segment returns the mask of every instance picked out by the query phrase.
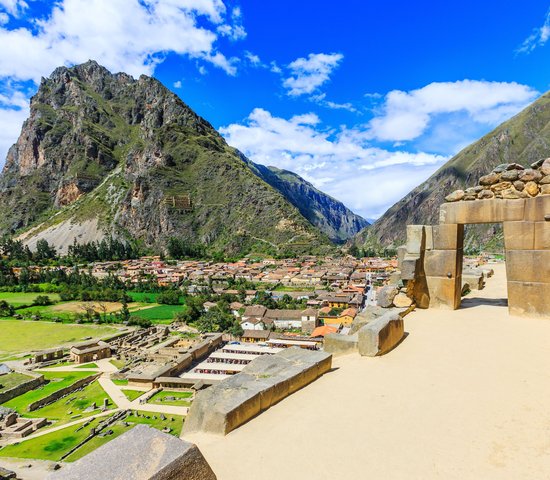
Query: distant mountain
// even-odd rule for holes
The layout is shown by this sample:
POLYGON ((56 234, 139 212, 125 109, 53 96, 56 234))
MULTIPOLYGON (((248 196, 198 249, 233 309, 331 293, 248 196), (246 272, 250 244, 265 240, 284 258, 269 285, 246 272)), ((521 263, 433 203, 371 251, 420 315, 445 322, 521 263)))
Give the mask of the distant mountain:
POLYGON ((255 165, 228 144, 210 124, 196 114, 174 94, 152 77, 142 76, 137 80, 124 73, 113 74, 93 61, 70 68, 60 67, 47 79, 42 79, 38 92, 31 100, 31 110, 16 144, 10 149, 0 180, 0 234, 17 234, 32 246, 39 238, 45 238, 63 250, 71 243, 95 240, 108 236, 135 241, 149 247, 164 248, 169 238, 176 237, 191 245, 202 245, 208 250, 240 255, 251 250, 267 250, 279 253, 297 248, 304 250, 331 245, 330 239, 345 240, 359 231, 367 223, 335 200, 319 191, 297 175, 255 165))
POLYGON ((267 167, 255 164, 251 167, 266 182, 284 195, 300 212, 308 221, 317 227, 333 241, 339 243, 344 242, 370 224, 367 221, 347 208, 344 204, 320 191, 311 184, 295 173, 271 166, 267 167))
MULTIPOLYGON (((413 190, 393 206, 371 226, 359 233, 354 240, 358 246, 397 246, 405 241, 406 224, 434 224, 438 222, 439 208, 444 201, 444 197, 455 190, 476 185, 480 177, 489 173, 499 164, 516 162, 524 166, 528 166, 543 158, 550 157, 550 93, 546 93, 524 110, 460 152, 445 164, 426 181, 413 190)), ((502 236, 500 227, 481 225, 469 227, 467 231, 466 247, 502 246, 502 236)))

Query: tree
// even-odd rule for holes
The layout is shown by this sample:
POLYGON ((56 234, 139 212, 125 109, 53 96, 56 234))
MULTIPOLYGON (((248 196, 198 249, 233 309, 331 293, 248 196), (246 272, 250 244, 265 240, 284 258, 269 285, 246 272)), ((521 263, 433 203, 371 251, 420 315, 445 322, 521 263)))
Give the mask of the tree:
POLYGON ((125 297, 123 297, 122 302, 122 308, 120 312, 121 320, 126 323, 130 323, 131 316, 130 312, 128 308, 128 304, 125 297))
POLYGON ((33 301, 33 305, 38 306, 46 306, 51 305, 54 303, 53 302, 49 296, 45 295, 38 295, 33 301))
POLYGON ((7 316, 13 316, 15 312, 15 310, 13 306, 9 304, 4 300, 0 300, 0 317, 7 316))
POLYGON ((201 333, 208 332, 224 332, 234 327, 235 319, 232 315, 223 311, 223 310, 216 306, 212 308, 207 312, 200 316, 200 317, 196 322, 196 327, 201 333))
POLYGON ((180 304, 180 292, 176 290, 170 290, 165 292, 161 293, 157 296, 157 303, 161 304, 176 305, 180 304))

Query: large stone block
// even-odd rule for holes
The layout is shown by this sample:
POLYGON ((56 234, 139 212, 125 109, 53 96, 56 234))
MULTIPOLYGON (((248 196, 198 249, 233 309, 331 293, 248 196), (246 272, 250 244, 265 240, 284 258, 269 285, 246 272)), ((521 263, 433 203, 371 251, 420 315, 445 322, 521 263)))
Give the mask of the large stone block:
POLYGON ((534 250, 541 250, 550 249, 550 222, 536 222, 534 225, 534 250))
POLYGON ((508 281, 531 282, 550 282, 550 250, 506 250, 506 263, 507 277, 508 281))
POLYGON ((454 278, 461 272, 461 265, 462 251, 452 250, 433 250, 425 252, 424 266, 424 270, 427 277, 433 276, 440 277, 454 278))
POLYGON ((401 264, 401 280, 413 280, 418 272, 420 271, 420 256, 416 255, 411 255, 407 254, 404 258, 401 264))
POLYGON ((424 226, 425 232, 425 244, 424 246, 425 250, 431 250, 435 248, 434 246, 433 231, 433 226, 427 226, 424 226))
POLYGON ((462 279, 461 275, 454 278, 432 277, 426 276, 430 298, 430 307, 432 308, 457 309, 460 305, 461 299, 462 279))
POLYGON ((359 330, 358 337, 358 350, 360 355, 372 357, 385 354, 394 348, 401 340, 404 334, 404 322, 401 316, 396 313, 391 312, 383 316, 366 325, 359 330))
POLYGON ((204 458, 197 446, 144 425, 136 425, 134 428, 73 463, 67 464, 57 471, 48 475, 47 480, 151 480, 171 480, 175 479, 198 480, 215 480, 216 476, 204 458))
POLYGON ((467 224, 490 223, 498 223, 508 221, 519 221, 524 220, 524 216, 526 201, 531 201, 532 199, 525 200, 525 199, 508 200, 500 199, 492 199, 469 202, 459 202, 443 204, 440 208, 440 224, 467 224))
POLYGON ((534 222, 519 221, 519 222, 503 222, 504 232, 504 238, 505 248, 508 250, 530 250, 534 248, 535 234, 535 226, 534 222))
POLYGON ((524 282, 508 281, 508 295, 509 311, 511 315, 526 316, 536 316, 550 319, 550 283, 530 282, 524 282))
POLYGON ((407 225, 407 243, 406 241, 407 252, 410 254, 415 254, 419 255, 421 253, 422 247, 425 242, 425 231, 423 225, 407 225))
POLYGON ((541 222, 545 220, 545 215, 550 214, 550 195, 544 195, 525 200, 525 220, 528 221, 541 222))
POLYGON ((433 248, 436 250, 462 250, 464 237, 464 226, 456 224, 444 224, 433 226, 433 248))
POLYGON ((324 351, 337 355, 351 353, 356 351, 358 347, 358 337, 357 333, 350 335, 343 335, 335 333, 325 335, 324 342, 324 351))
POLYGON ((292 347, 274 355, 256 357, 241 373, 232 376, 205 390, 198 392, 189 412, 184 425, 184 432, 195 432, 200 431, 221 434, 226 434, 238 427, 260 413, 330 370, 332 363, 332 355, 326 352, 310 351, 292 347))

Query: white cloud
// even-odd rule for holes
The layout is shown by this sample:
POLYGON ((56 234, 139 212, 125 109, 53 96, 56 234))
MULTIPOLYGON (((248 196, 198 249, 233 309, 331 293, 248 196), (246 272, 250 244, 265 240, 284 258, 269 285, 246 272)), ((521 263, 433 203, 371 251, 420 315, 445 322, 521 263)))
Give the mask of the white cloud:
POLYGON ((326 93, 322 93, 320 94, 311 96, 310 100, 324 107, 335 110, 346 110, 354 113, 358 113, 357 108, 353 104, 349 102, 343 103, 339 103, 331 101, 326 99, 326 93))
POLYGON ((173 87, 174 85, 174 88, 178 89, 182 88, 182 83, 179 79, 178 81, 174 82, 173 87))
POLYGON ((446 160, 446 156, 401 151, 393 152, 368 145, 365 141, 363 131, 354 129, 330 130, 323 129, 320 118, 314 113, 294 116, 289 119, 280 118, 263 109, 256 108, 242 124, 233 124, 219 129, 229 143, 238 148, 255 162, 295 171, 324 191, 342 201, 349 207, 368 218, 379 216, 390 206, 427 177, 446 160))
POLYGON ((4 10, 11 15, 16 16, 20 15, 28 8, 28 4, 22 0, 0 0, 0 10, 4 10))
POLYGON ((537 96, 538 92, 528 86, 515 83, 462 80, 464 81, 432 83, 422 88, 407 92, 396 90, 389 92, 385 97, 379 113, 369 122, 368 137, 383 141, 408 141, 416 139, 425 133, 435 116, 459 112, 465 112, 471 121, 491 126, 497 125, 525 107, 537 96))
POLYGON ((545 20, 542 26, 538 28, 535 28, 532 32, 516 50, 516 54, 520 54, 524 53, 527 54, 531 52, 535 49, 540 46, 544 46, 547 42, 550 37, 550 8, 546 14, 545 20))
MULTIPOLYGON (((0 27, 0 77, 39 81, 40 77, 49 74, 56 66, 80 63, 92 58, 114 71, 124 71, 135 76, 144 73, 150 75, 168 52, 203 59, 221 68, 231 75, 236 73, 235 62, 216 50, 217 30, 225 25, 235 28, 232 21, 228 20, 225 4, 220 0, 62 0, 55 4, 50 15, 44 19, 34 21, 31 27, 11 30, 0 27)), ((16 4, 11 0, 0 0, 4 3, 16 4)))
POLYGON ((342 54, 336 53, 326 54, 322 53, 316 54, 310 53, 307 58, 298 58, 289 64, 290 76, 284 80, 283 85, 288 91, 288 94, 292 96, 298 96, 306 94, 311 94, 330 79, 330 75, 339 64, 343 58, 342 54))
POLYGON ((9 17, 6 13, 0 12, 0 26, 3 25, 7 24, 9 21, 9 17))
POLYGON ((246 38, 247 34, 242 23, 242 13, 240 7, 233 7, 231 14, 232 23, 228 24, 220 25, 217 30, 222 36, 226 36, 233 41, 241 40, 246 38))

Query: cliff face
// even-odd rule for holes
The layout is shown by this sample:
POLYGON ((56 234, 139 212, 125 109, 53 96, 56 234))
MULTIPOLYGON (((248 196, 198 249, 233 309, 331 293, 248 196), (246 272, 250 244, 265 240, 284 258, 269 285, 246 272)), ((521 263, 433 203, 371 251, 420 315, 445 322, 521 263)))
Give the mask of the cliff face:
POLYGON ((78 229, 92 221, 98 225, 96 237, 107 235, 136 240, 148 246, 163 247, 170 237, 182 238, 192 244, 201 244, 212 250, 240 254, 256 247, 282 251, 295 245, 308 246, 329 245, 328 235, 335 238, 356 233, 362 225, 357 221, 355 231, 337 218, 322 218, 316 223, 300 214, 302 207, 286 196, 283 181, 278 188, 265 181, 253 164, 228 145, 209 123, 197 115, 174 94, 153 78, 142 76, 137 80, 123 73, 112 74, 94 61, 71 68, 58 67, 48 79, 43 79, 37 94, 31 99, 31 113, 16 144, 10 149, 0 180, 0 234, 17 232, 34 227, 25 240, 43 235, 58 246, 67 241, 67 224, 73 233, 69 240, 91 237, 78 229))
MULTIPOLYGON (((438 222, 440 205, 445 202, 445 197, 455 190, 462 189, 477 183, 477 179, 489 173, 498 165, 510 163, 517 163, 526 167, 542 159, 550 157, 550 94, 547 93, 517 115, 460 152, 437 171, 425 182, 418 186, 392 207, 370 227, 358 234, 355 241, 358 245, 371 245, 396 246, 404 242, 406 224, 434 224, 438 222)), ((468 228, 466 242, 467 247, 476 247, 490 245, 498 246, 502 239, 499 229, 492 226, 479 225, 468 228)))
POLYGON ((347 208, 344 204, 320 191, 308 182, 295 173, 270 166, 254 165, 255 169, 261 178, 284 195, 300 212, 308 221, 317 227, 336 243, 344 242, 370 224, 367 221, 347 208))

